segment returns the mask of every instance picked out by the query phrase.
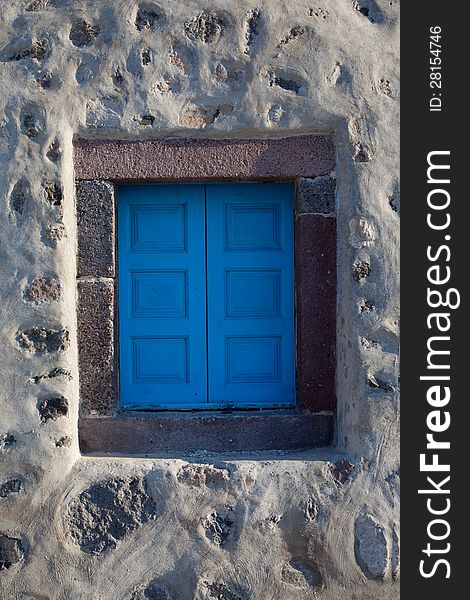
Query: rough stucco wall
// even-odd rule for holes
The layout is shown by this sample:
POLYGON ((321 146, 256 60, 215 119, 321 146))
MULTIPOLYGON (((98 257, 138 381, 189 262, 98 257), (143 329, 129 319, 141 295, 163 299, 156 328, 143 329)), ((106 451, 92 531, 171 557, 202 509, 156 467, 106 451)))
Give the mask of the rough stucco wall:
POLYGON ((0 416, 0 598, 29 600, 170 598, 180 600, 195 598, 294 600, 312 598, 369 600, 397 598, 398 538, 397 312, 398 308, 398 3, 393 0, 314 0, 267 2, 130 2, 126 0, 14 0, 0 3, 0 103, 0 187, 1 209, 0 270, 1 373, 0 416), (77 441, 78 389, 75 301, 76 239, 72 150, 73 136, 135 138, 171 136, 232 137, 286 135, 334 130, 337 144, 338 276, 338 324, 337 373, 338 419, 337 447, 309 453, 282 455, 212 456, 205 453, 176 459, 80 458, 77 441))

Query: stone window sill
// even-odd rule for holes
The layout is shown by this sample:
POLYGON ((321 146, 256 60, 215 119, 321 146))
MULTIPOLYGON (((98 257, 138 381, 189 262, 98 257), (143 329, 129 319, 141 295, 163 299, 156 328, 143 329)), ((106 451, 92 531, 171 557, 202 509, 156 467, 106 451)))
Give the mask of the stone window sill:
POLYGON ((309 449, 331 445, 333 440, 334 416, 332 412, 311 413, 297 410, 270 410, 272 411, 216 412, 211 411, 197 412, 172 412, 120 414, 116 416, 101 416, 80 418, 79 427, 80 446, 82 453, 149 455, 164 453, 189 453, 203 450, 209 452, 242 452, 309 449))

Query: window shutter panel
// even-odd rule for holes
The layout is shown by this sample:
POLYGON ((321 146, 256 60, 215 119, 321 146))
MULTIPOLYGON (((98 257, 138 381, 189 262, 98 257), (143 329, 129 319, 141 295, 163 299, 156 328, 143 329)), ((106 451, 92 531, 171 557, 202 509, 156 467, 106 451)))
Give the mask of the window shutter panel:
POLYGON ((184 408, 204 405, 207 401, 206 360, 205 217, 204 185, 138 185, 120 186, 118 192, 118 246, 120 329, 120 388, 121 406, 126 409, 184 408))
POLYGON ((209 402, 215 406, 259 407, 291 405, 295 402, 293 240, 293 185, 286 183, 244 183, 240 184, 206 184, 207 220, 208 341, 209 367, 209 402))

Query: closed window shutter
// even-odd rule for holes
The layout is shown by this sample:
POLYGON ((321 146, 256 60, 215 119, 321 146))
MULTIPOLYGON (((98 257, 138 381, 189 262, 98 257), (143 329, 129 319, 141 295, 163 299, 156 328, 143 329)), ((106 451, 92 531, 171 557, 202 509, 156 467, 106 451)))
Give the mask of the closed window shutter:
POLYGON ((142 185, 138 186, 123 186, 119 188, 118 233, 120 330, 120 387, 121 403, 124 408, 165 408, 204 405, 207 400, 206 363, 205 226, 204 185, 142 185))
POLYGON ((212 403, 242 407, 277 406, 293 404, 295 395, 294 357, 293 254, 293 190, 290 184, 254 184, 211 184, 206 186, 207 218, 208 328, 209 368, 209 398, 212 403))
POLYGON ((120 186, 118 194, 118 233, 120 368, 120 388, 121 406, 128 410, 185 408, 272 407, 291 405, 295 402, 293 252, 293 189, 290 184, 274 183, 260 184, 212 184, 136 185, 120 186))

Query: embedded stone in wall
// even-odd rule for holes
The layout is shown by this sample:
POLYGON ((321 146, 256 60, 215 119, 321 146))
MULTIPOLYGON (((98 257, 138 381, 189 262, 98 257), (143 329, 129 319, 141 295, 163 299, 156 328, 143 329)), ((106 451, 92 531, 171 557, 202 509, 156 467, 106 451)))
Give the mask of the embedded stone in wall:
POLYGON ((92 282, 88 281, 78 281, 78 343, 80 378, 80 394, 82 414, 89 414, 91 410, 99 413, 106 414, 116 409, 116 403, 114 349, 114 283, 109 281, 92 282))
POLYGON ((87 276, 96 277, 114 277, 115 273, 114 260, 114 186, 108 182, 90 181, 79 181, 76 187, 76 204, 78 248, 77 277, 87 276))
POLYGON ((161 94, 163 96, 168 95, 172 93, 172 89, 169 81, 163 81, 157 82, 154 87, 154 92, 157 93, 161 94))
POLYGON ((4 534, 0 533, 0 571, 8 569, 20 561, 24 558, 24 550, 20 539, 14 538, 4 534))
POLYGON ((298 182, 297 195, 296 193, 297 203, 297 214, 303 214, 311 213, 328 214, 335 212, 336 180, 329 176, 320 176, 312 179, 308 178, 301 178, 298 182))
POLYGON ((376 340, 369 339, 363 336, 362 336, 360 341, 363 348, 369 350, 381 348, 381 347, 378 341, 376 340))
POLYGON ((231 533, 234 524, 233 513, 233 507, 229 505, 225 505, 220 511, 214 511, 205 517, 202 522, 206 537, 214 544, 218 546, 223 546, 226 542, 231 533))
POLYGON ((19 61, 25 59, 33 59, 37 61, 42 61, 47 57, 50 51, 49 41, 45 38, 40 40, 33 40, 29 42, 20 42, 22 41, 15 42, 3 50, 2 54, 3 60, 14 61, 19 61))
POLYGON ((269 87, 277 87, 285 91, 291 92, 298 95, 301 91, 305 90, 307 85, 304 79, 299 75, 292 73, 288 73, 270 68, 263 68, 259 74, 267 80, 269 87))
POLYGON ((359 309, 360 313, 366 314, 370 314, 374 309, 374 305, 370 300, 364 299, 360 299, 359 302, 359 309))
POLYGON ((212 124, 219 114, 218 108, 213 108, 202 106, 188 107, 179 117, 179 122, 181 126, 193 129, 198 129, 203 128, 210 124, 212 124))
POLYGON ((143 114, 136 118, 140 125, 149 126, 153 126, 156 117, 151 114, 143 114))
POLYGON ((305 519, 307 522, 311 522, 315 520, 318 514, 319 510, 319 505, 315 497, 311 496, 307 501, 305 507, 305 519))
POLYGON ((3 451, 11 447, 15 444, 17 440, 16 439, 13 435, 6 433, 2 433, 0 436, 0 451, 3 451))
POLYGON ((247 12, 245 26, 245 32, 244 36, 245 40, 244 54, 249 55, 255 38, 259 33, 260 11, 257 9, 253 9, 247 12))
POLYGON ((44 128, 44 111, 43 109, 33 105, 27 105, 21 110, 20 117, 20 128, 23 134, 24 134, 31 139, 34 140, 40 135, 44 128))
POLYGON ((356 142, 354 145, 354 152, 353 161, 361 163, 369 162, 373 159, 370 151, 364 144, 360 142, 356 142))
POLYGON ((163 13, 160 7, 153 3, 149 2, 140 5, 137 12, 135 23, 136 28, 138 31, 151 30, 155 30, 160 21, 163 19, 163 13))
POLYGON ((390 196, 388 200, 389 201, 389 205, 393 211, 399 214, 400 212, 400 193, 397 191, 391 195, 390 196))
POLYGON ((185 74, 188 66, 194 63, 194 56, 190 57, 190 53, 189 49, 179 45, 176 46, 172 44, 169 48, 169 61, 172 66, 175 67, 185 74))
POLYGON ((63 395, 58 397, 53 397, 44 399, 38 402, 37 407, 40 417, 42 423, 46 423, 49 419, 55 421, 61 417, 65 417, 68 415, 69 407, 69 401, 63 395))
POLYGON ((12 494, 19 493, 22 488, 22 480, 17 478, 13 478, 6 481, 0 485, 0 498, 6 498, 12 494))
POLYGON ((326 20, 329 18, 329 12, 326 10, 320 7, 316 7, 314 8, 310 8, 308 12, 308 16, 314 17, 319 19, 326 20))
POLYGON ((342 485, 348 480, 355 465, 350 462, 348 459, 343 459, 329 465, 329 469, 332 476, 335 481, 338 485, 342 485))
POLYGON ((284 564, 281 569, 281 580, 285 583, 294 587, 306 590, 315 587, 319 587, 322 582, 321 575, 318 569, 306 564, 305 560, 299 559, 293 559, 288 563, 284 564))
POLYGON ((15 185, 11 193, 10 199, 10 203, 11 209, 21 215, 22 215, 25 208, 26 203, 30 196, 30 192, 29 185, 25 179, 20 179, 15 185))
POLYGON ((55 442, 55 446, 59 448, 67 447, 71 447, 72 441, 71 437, 67 436, 62 436, 62 437, 56 440, 55 442))
POLYGON ((37 303, 38 304, 56 302, 60 300, 62 292, 60 281, 49 278, 36 278, 25 290, 25 296, 26 300, 37 303))
POLYGON ((208 44, 217 42, 221 35, 223 30, 224 24, 220 16, 214 12, 204 11, 184 23, 184 30, 187 37, 193 40, 208 44))
POLYGON ((390 383, 373 374, 368 374, 368 383, 371 388, 388 392, 395 392, 395 387, 390 383))
POLYGON ((390 81, 386 79, 382 78, 383 79, 380 79, 377 85, 378 90, 386 96, 391 97, 393 96, 390 81))
POLYGON ((78 66, 75 73, 75 78, 78 84, 84 86, 89 84, 93 81, 97 74, 100 66, 100 63, 98 59, 90 59, 89 57, 84 59, 78 66))
POLYGON ((84 47, 89 45, 93 40, 97 36, 101 33, 101 28, 96 25, 92 25, 84 20, 79 20, 74 22, 70 32, 69 37, 73 45, 77 47, 84 47))
POLYGON ((26 11, 37 11, 54 5, 55 0, 34 0, 27 6, 26 11))
POLYGON ((156 506, 149 494, 145 480, 139 477, 117 478, 95 483, 75 497, 67 508, 65 515, 65 524, 69 535, 84 553, 94 555, 99 555, 108 550, 114 549, 124 537, 144 524, 156 518, 156 506))
POLYGON ((57 367, 46 373, 41 375, 35 376, 31 378, 31 382, 37 384, 44 380, 49 379, 55 379, 57 378, 69 381, 72 379, 72 375, 70 371, 62 368, 61 367, 57 367))
POLYGON ((56 330, 38 327, 18 332, 16 339, 21 349, 31 353, 39 353, 46 354, 54 352, 62 352, 68 349, 70 345, 70 336, 68 330, 64 329, 56 330))
POLYGON ((202 587, 207 598, 219 600, 248 600, 249 596, 246 594, 238 590, 235 591, 235 585, 229 584, 222 582, 216 582, 202 581, 202 587))
POLYGON ((141 62, 142 66, 146 66, 150 64, 152 60, 152 54, 150 48, 144 47, 141 51, 141 62))
POLYGON ((105 97, 97 100, 94 99, 87 102, 86 113, 86 126, 92 128, 119 128, 121 123, 121 119, 124 111, 124 107, 122 99, 118 97, 105 97))
POLYGON ((35 79, 36 83, 40 88, 45 89, 49 89, 52 87, 53 79, 53 75, 52 73, 48 71, 49 72, 44 72, 39 74, 35 79))
POLYGON ((372 23, 379 22, 382 20, 382 16, 378 7, 375 0, 355 0, 353 4, 354 9, 364 17, 365 17, 372 23))
POLYGON ((65 225, 61 223, 49 223, 46 227, 42 235, 42 241, 47 245, 55 247, 57 246, 58 242, 62 240, 67 237, 67 231, 65 225))
POLYGON ((350 241, 352 246, 356 248, 365 247, 369 247, 374 244, 376 237, 376 233, 374 227, 370 222, 363 218, 355 218, 350 221, 350 241))
POLYGON ((279 48, 286 45, 302 36, 306 33, 307 29, 302 26, 297 26, 292 28, 291 28, 289 32, 282 38, 278 46, 279 48))
POLYGON ((383 527, 369 514, 361 514, 356 518, 355 525, 355 544, 354 546, 356 561, 363 572, 369 579, 382 579, 386 572, 389 559, 387 543, 383 527))
POLYGON ((369 275, 371 270, 370 263, 366 261, 358 261, 353 264, 353 279, 358 283, 366 279, 369 275))
POLYGON ((112 76, 112 80, 114 84, 116 87, 120 87, 123 83, 124 82, 124 78, 121 71, 119 67, 113 71, 112 76))
POLYGON ((273 512, 267 517, 266 522, 261 525, 262 530, 266 528, 266 527, 269 529, 273 529, 281 520, 283 515, 281 514, 277 514, 273 512))
POLYGON ((224 104, 220 104, 217 108, 215 117, 217 118, 220 115, 227 115, 233 112, 234 108, 234 106, 230 103, 222 103, 224 104))
POLYGON ((129 600, 172 600, 171 597, 165 588, 160 585, 156 579, 145 586, 139 586, 133 591, 129 600))
POLYGON ((216 68, 215 73, 216 79, 221 82, 226 82, 229 78, 229 73, 225 65, 221 63, 219 63, 216 68))
POLYGON ((60 144, 58 140, 56 138, 51 144, 46 154, 47 157, 51 162, 56 163, 58 162, 61 156, 60 144))
POLYGON ((327 81, 329 85, 334 86, 340 84, 344 79, 344 68, 339 61, 337 62, 327 77, 327 81))
POLYGON ((205 485, 209 486, 223 484, 229 481, 229 472, 225 469, 221 469, 208 465, 201 465, 187 464, 180 468, 177 474, 177 480, 181 483, 197 486, 201 486, 205 485))
POLYGON ((273 104, 268 108, 266 117, 267 123, 273 127, 279 127, 283 116, 284 116, 285 112, 284 108, 279 104, 273 104))

